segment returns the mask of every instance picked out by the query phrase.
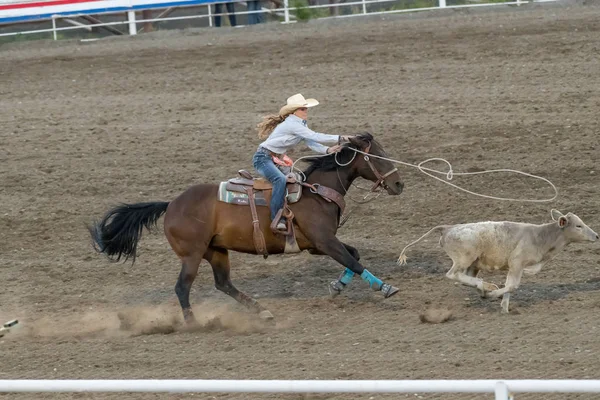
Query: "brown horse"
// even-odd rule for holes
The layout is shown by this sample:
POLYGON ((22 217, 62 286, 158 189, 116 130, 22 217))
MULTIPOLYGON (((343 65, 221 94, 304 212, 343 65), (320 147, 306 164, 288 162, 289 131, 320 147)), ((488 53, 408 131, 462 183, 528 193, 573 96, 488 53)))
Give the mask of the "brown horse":
MULTIPOLYGON (((228 251, 257 254, 253 238, 253 224, 250 207, 218 201, 219 184, 196 184, 170 202, 153 202, 121 205, 107 212, 103 219, 89 227, 97 251, 117 261, 131 257, 135 263, 137 245, 144 227, 150 229, 165 211, 164 232, 172 248, 182 261, 182 267, 175 288, 186 322, 195 322, 189 300, 190 290, 202 260, 206 259, 212 267, 216 288, 259 314, 261 318, 269 319, 274 317, 255 300, 237 289, 230 280, 230 265, 228 251)), ((348 145, 335 155, 308 158, 309 167, 304 172, 306 179, 299 202, 288 205, 294 215, 294 225, 299 251, 306 250, 313 254, 328 255, 347 268, 339 279, 330 283, 330 291, 337 295, 356 273, 375 290, 380 291, 387 299, 399 290, 383 282, 368 271, 359 262, 359 252, 354 248, 335 238, 343 206, 343 196, 357 176, 376 182, 372 190, 382 186, 390 195, 399 195, 404 187, 396 168, 390 161, 366 155, 385 157, 385 152, 370 133, 355 136, 348 145), (331 201, 334 196, 321 195, 337 192, 338 201, 331 201)), ((271 254, 280 254, 284 252, 286 238, 269 230, 270 215, 268 206, 256 208, 267 251, 271 254)))

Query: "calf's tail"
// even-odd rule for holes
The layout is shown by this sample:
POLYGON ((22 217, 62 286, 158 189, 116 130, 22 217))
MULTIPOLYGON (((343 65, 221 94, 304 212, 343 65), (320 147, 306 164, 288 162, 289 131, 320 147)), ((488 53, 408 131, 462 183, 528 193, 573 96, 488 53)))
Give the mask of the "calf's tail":
POLYGON ((402 251, 397 261, 397 265, 402 265, 406 264, 407 257, 406 257, 405 253, 408 248, 418 243, 430 234, 435 231, 440 231, 447 228, 449 228, 453 225, 440 225, 433 228, 423 235, 417 240, 407 245, 402 251))

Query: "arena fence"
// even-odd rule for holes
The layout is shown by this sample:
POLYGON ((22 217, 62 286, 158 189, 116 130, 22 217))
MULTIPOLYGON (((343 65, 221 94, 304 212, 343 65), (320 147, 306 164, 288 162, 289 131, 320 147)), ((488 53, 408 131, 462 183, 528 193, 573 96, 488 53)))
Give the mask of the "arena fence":
POLYGON ((600 380, 0 380, 0 393, 35 392, 124 392, 213 393, 217 392, 222 393, 487 393, 495 395, 495 400, 513 400, 515 393, 600 393, 600 380))
MULTIPOLYGON (((29 0, 18 0, 24 4, 16 3, 3 6, 0 0, 0 24, 5 23, 31 22, 35 20, 50 19, 52 24, 52 28, 25 31, 0 33, 0 37, 7 36, 47 33, 52 33, 52 37, 57 40, 57 32, 81 29, 90 30, 96 27, 111 27, 117 25, 127 25, 130 36, 138 33, 137 24, 170 21, 208 18, 209 26, 213 26, 213 20, 215 16, 226 17, 228 13, 215 14, 211 11, 216 3, 225 3, 221 0, 173 0, 169 1, 155 0, 109 0, 110 7, 106 6, 96 9, 79 10, 70 4, 84 4, 77 0, 63 0, 56 13, 48 14, 52 10, 51 6, 43 6, 44 2, 31 4, 38 4, 38 8, 27 15, 14 14, 14 10, 21 10, 23 14, 28 8, 29 0), (127 19, 122 21, 86 24, 78 22, 72 19, 92 15, 111 14, 127 15, 127 19), (208 7, 205 14, 168 17, 168 12, 179 7, 190 7, 195 6, 208 7), (141 11, 167 7, 167 11, 156 18, 146 19, 136 19, 136 12, 141 11), (73 25, 59 27, 55 24, 60 19, 73 25), (16 7, 13 10, 7 7, 16 7), (66 2, 70 5, 61 4, 66 2)), ((473 3, 458 5, 448 5, 446 0, 438 0, 438 5, 434 7, 370 11, 369 6, 378 4, 393 3, 399 0, 352 0, 344 2, 307 6, 302 8, 307 10, 341 7, 355 7, 357 12, 344 15, 311 17, 315 19, 344 18, 371 15, 412 12, 445 9, 454 9, 472 7, 481 7, 518 6, 530 3, 558 2, 562 0, 518 0, 502 2, 485 2, 486 0, 473 0, 473 3)), ((271 9, 264 7, 260 10, 246 11, 235 11, 236 15, 260 14, 270 13, 281 17, 281 23, 293 23, 297 21, 294 14, 299 8, 290 6, 290 0, 282 0, 283 7, 271 9)), ((107 2, 90 0, 95 4, 107 2)))

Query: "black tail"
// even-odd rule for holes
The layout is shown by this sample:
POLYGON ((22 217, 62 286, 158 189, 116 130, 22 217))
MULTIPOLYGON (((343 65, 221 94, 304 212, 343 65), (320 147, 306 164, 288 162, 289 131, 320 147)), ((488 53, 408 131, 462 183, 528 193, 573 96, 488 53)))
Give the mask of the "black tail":
POLYGON ((149 230, 156 225, 157 221, 166 210, 168 206, 169 202, 146 202, 148 203, 124 204, 108 211, 101 221, 87 227, 93 239, 95 249, 100 253, 104 253, 111 259, 117 262, 123 257, 125 262, 129 257, 133 258, 132 263, 135 263, 137 244, 142 235, 142 231, 145 226, 149 230))

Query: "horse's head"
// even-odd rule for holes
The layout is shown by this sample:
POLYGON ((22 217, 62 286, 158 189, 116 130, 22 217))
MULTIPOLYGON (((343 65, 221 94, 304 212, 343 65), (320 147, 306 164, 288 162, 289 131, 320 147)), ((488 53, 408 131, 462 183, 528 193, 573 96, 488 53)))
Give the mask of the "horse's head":
POLYGON ((373 191, 381 186, 387 190, 388 194, 393 195, 398 195, 402 193, 404 185, 396 168, 393 163, 387 160, 378 157, 387 157, 386 153, 378 142, 373 137, 370 133, 365 133, 351 137, 349 146, 368 154, 357 153, 353 165, 359 176, 375 183, 372 189, 373 191), (377 156, 372 157, 368 155, 377 156))

